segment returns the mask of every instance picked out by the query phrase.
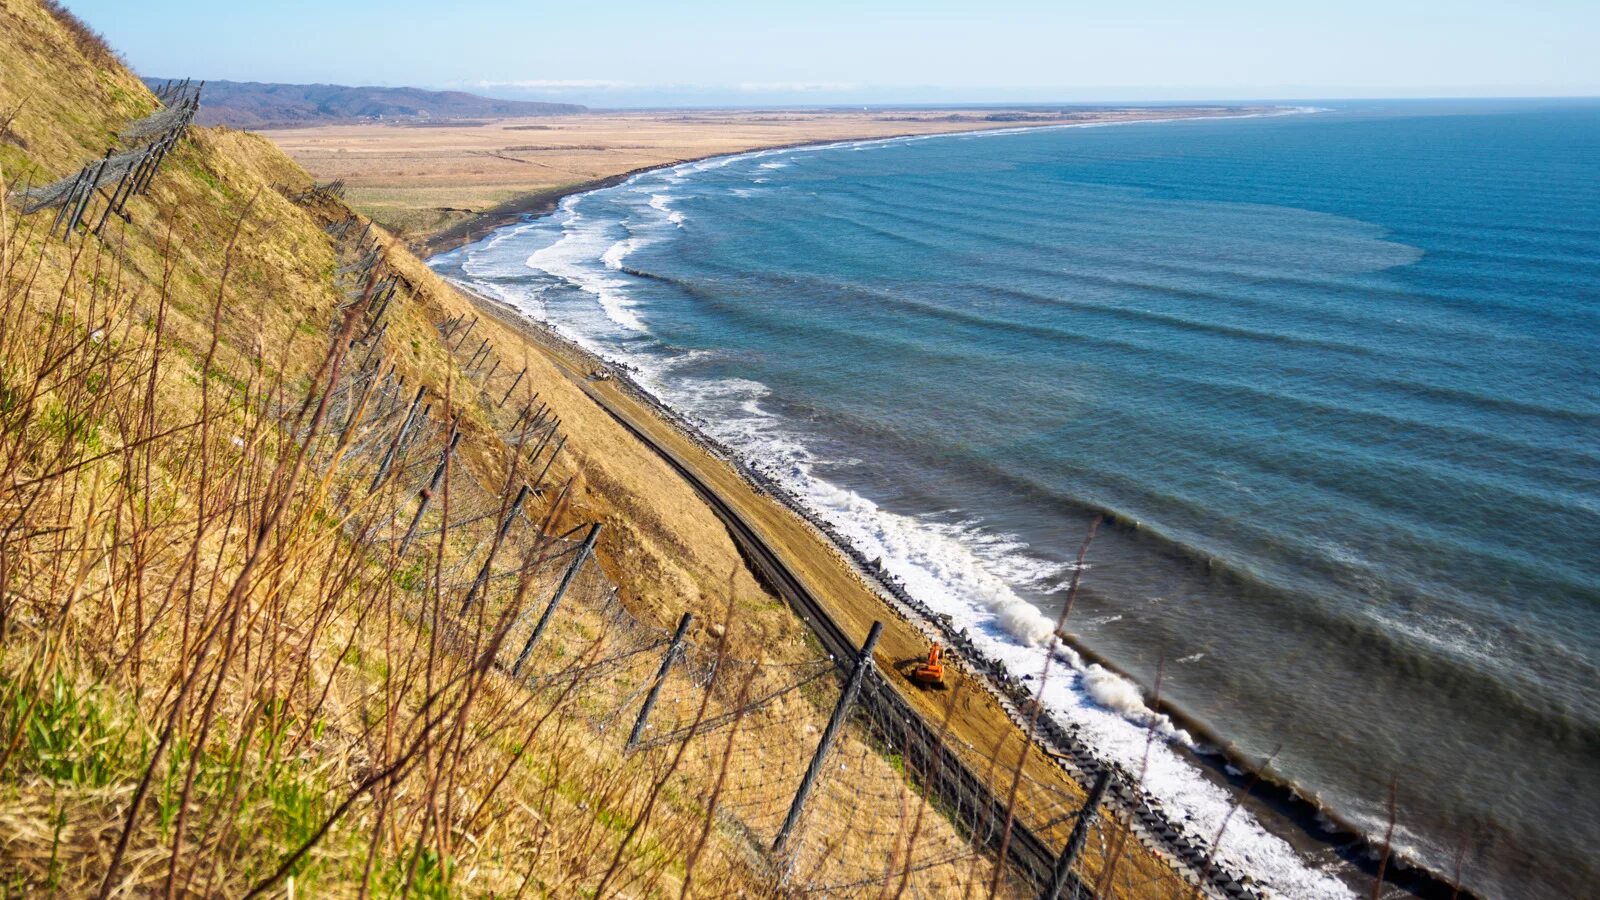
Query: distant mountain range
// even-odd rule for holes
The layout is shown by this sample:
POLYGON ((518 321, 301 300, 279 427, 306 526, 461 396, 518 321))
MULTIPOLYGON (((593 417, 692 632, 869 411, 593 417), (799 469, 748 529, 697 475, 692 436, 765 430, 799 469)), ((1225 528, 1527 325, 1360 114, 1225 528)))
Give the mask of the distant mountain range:
MULTIPOLYGON (((360 87, 320 84, 309 85, 219 81, 206 82, 197 121, 207 125, 220 124, 244 128, 263 128, 389 120, 414 124, 435 120, 561 115, 585 112, 585 106, 562 103, 498 100, 458 91, 432 91, 414 88, 360 87)), ((145 78, 146 83, 157 86, 165 79, 145 78)))

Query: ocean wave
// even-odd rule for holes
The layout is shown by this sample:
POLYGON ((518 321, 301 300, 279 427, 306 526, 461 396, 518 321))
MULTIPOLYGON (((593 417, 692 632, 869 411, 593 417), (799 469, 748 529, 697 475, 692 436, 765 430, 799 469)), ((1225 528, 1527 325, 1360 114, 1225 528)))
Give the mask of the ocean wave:
POLYGON ((614 243, 601 255, 601 261, 607 268, 619 271, 623 269, 623 262, 628 255, 638 248, 639 242, 634 238, 627 238, 614 243))
MULTIPOLYGON (((1189 735, 1147 705, 1137 685, 1104 667, 1088 663, 1054 638, 1056 622, 1020 595, 1019 587, 1048 592, 1069 573, 1064 565, 1035 557, 1018 537, 988 530, 982 521, 954 516, 908 516, 888 510, 858 492, 818 475, 819 460, 806 434, 762 403, 771 395, 766 385, 747 379, 697 377, 693 372, 706 354, 678 354, 657 345, 640 353, 569 326, 561 330, 591 350, 635 368, 641 385, 784 488, 867 559, 875 559, 916 598, 966 632, 978 649, 1035 686, 1049 712, 1078 726, 1080 735, 1105 757, 1144 774, 1144 787, 1171 808, 1184 812, 1195 832, 1209 838, 1226 830, 1216 853, 1221 860, 1251 873, 1275 892, 1294 897, 1350 897, 1341 881, 1306 864, 1286 842, 1266 831, 1225 789, 1204 779, 1179 750, 1193 743, 1189 735)), ((609 320, 633 332, 649 334, 631 299, 623 260, 640 247, 641 234, 620 221, 584 217, 579 198, 568 198, 559 237, 527 257, 526 264, 593 295, 609 320)), ((799 151, 764 151, 678 167, 659 177, 664 183, 763 154, 799 151)), ((647 205, 671 218, 670 197, 656 194, 647 205)), ((833 144, 854 147, 936 137, 833 144)), ((490 284, 494 296, 512 293, 490 284)), ((1016 133, 1019 128, 975 134, 1016 133)))
POLYGON ((1251 872, 1281 894, 1298 897, 1350 897, 1338 879, 1307 867, 1288 843, 1267 831, 1222 788, 1205 780, 1175 748, 1193 746, 1192 738, 1167 717, 1149 708, 1136 684, 1101 666, 1087 663, 1074 651, 1052 639, 1056 623, 1021 597, 996 568, 1025 572, 1040 580, 1064 575, 1063 566, 1028 558, 1026 545, 1010 536, 986 533, 978 521, 943 522, 894 513, 856 492, 816 475, 817 459, 804 436, 761 404, 771 390, 753 380, 674 377, 678 364, 656 361, 640 365, 642 385, 741 456, 751 467, 780 484, 866 558, 875 559, 914 596, 964 631, 980 650, 1037 687, 1049 711, 1074 725, 1098 752, 1132 770, 1145 770, 1144 786, 1171 808, 1184 810, 1196 832, 1208 838, 1224 832, 1218 857, 1251 872), (1152 748, 1149 735, 1162 739, 1152 748))
POLYGON ((668 222, 674 225, 681 226, 685 219, 683 213, 674 209, 669 205, 676 197, 666 194, 652 194, 648 202, 649 206, 665 215, 668 222))
POLYGON ((597 269, 592 263, 607 256, 620 242, 609 236, 615 226, 600 220, 587 218, 577 211, 578 196, 563 201, 562 210, 566 215, 560 239, 532 253, 526 260, 527 266, 564 280, 594 296, 608 319, 617 325, 634 332, 648 334, 649 329, 635 311, 635 303, 627 291, 627 282, 613 274, 603 265, 597 269))

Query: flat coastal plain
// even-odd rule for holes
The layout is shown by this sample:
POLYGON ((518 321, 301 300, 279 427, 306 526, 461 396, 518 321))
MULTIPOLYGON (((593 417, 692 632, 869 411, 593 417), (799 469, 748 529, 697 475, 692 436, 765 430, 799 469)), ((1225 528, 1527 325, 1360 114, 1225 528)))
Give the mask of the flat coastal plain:
POLYGON ((836 141, 1021 127, 1246 114, 1265 110, 1239 107, 1097 107, 1046 111, 986 109, 948 110, 710 110, 597 113, 478 121, 442 121, 430 123, 331 125, 266 131, 267 135, 319 180, 343 179, 349 201, 426 255, 469 243, 523 215, 550 212, 563 196, 611 183, 636 171, 696 159, 757 149, 836 141))

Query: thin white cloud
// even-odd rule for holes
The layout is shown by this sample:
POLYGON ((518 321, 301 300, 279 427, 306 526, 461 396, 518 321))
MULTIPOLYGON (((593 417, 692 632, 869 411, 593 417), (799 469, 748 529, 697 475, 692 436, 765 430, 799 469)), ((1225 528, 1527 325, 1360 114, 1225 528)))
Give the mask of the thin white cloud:
POLYGON ((545 91, 610 91, 619 90, 678 91, 694 93, 714 92, 731 90, 743 93, 809 93, 860 90, 861 85, 849 82, 801 81, 752 81, 728 85, 706 84, 643 84, 617 80, 591 79, 514 79, 510 80, 481 80, 470 82, 467 86, 479 89, 499 89, 545 91))
POLYGON ((745 92, 784 92, 803 93, 833 91, 850 91, 858 89, 859 85, 848 82, 742 82, 736 86, 738 90, 745 92))
POLYGON ((483 89, 504 88, 531 90, 612 90, 632 88, 636 86, 628 82, 611 80, 567 79, 527 79, 525 80, 505 80, 501 81, 483 80, 473 82, 472 86, 483 89))

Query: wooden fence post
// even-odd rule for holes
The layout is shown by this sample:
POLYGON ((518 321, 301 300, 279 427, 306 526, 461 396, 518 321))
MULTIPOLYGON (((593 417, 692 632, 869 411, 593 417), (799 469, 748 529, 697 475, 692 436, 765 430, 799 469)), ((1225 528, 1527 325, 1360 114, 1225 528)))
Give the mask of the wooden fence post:
POLYGON ((93 229, 93 233, 97 235, 101 232, 107 220, 113 211, 117 209, 121 203, 124 187, 129 181, 130 176, 134 169, 135 164, 131 163, 123 172, 111 194, 109 199, 97 223, 93 229))
POLYGON ((386 333, 389 323, 385 322, 375 335, 369 339, 369 350, 360 367, 363 372, 369 368, 373 357, 381 345, 382 339, 386 333))
POLYGON ((387 476, 400 447, 417 419, 417 410, 426 393, 426 385, 418 389, 407 415, 395 437, 386 451, 379 468, 369 488, 369 493, 376 491, 387 476))
POLYGON ((567 570, 548 604, 526 642, 512 668, 511 675, 518 675, 537 641, 542 634, 577 573, 592 551, 601 528, 600 523, 593 523, 590 528, 572 563, 567 570))
POLYGON ((64 242, 73 233, 86 211, 98 186, 100 176, 113 152, 109 147, 102 160, 95 164, 91 174, 86 181, 81 190, 81 197, 67 223, 63 238, 64 242))
POLYGON ((498 405, 502 406, 520 383, 528 370, 525 366, 518 374, 510 387, 506 391, 498 405))
MULTIPOLYGON (((539 487, 542 483, 551 466, 560 452, 567 439, 563 436, 557 443, 550 458, 546 463, 534 483, 535 488, 539 487)), ((552 435, 556 425, 552 425, 552 435)))
POLYGON ((377 305, 376 311, 371 316, 371 320, 365 333, 363 339, 372 334, 382 321, 384 315, 397 289, 398 279, 390 280, 387 290, 384 292, 382 300, 377 305))
POLYGON ((489 579, 493 561, 508 532, 515 521, 527 496, 531 490, 525 483, 520 489, 496 533, 484 562, 463 602, 460 613, 464 615, 479 592, 485 588, 489 579))
POLYGON ((632 750, 638 743, 647 725, 648 718, 668 675, 671 666, 679 655, 687 631, 693 620, 693 613, 685 612, 681 617, 676 631, 657 671, 654 682, 645 699, 626 744, 626 749, 632 750))
POLYGON ((440 460, 427 485, 421 492, 421 501, 412 522, 403 538, 398 551, 398 556, 403 556, 413 538, 425 512, 428 508, 433 495, 438 489, 447 469, 450 458, 460 441, 462 434, 459 428, 459 417, 452 422, 451 435, 447 448, 442 452, 440 460))
POLYGON ((76 208, 77 194, 88 174, 90 167, 87 166, 80 170, 69 187, 53 221, 49 234, 53 236, 55 231, 68 215, 69 211, 76 208))
MULTIPOLYGON (((1067 843, 1056 863, 1050 883, 1041 895, 1041 900, 1058 900, 1066 884, 1073 880, 1071 870, 1082 850, 1109 783, 1111 774, 1109 769, 1102 769, 1092 787, 1085 804, 1081 809, 1067 843)), ((1078 896, 1075 889, 1073 896, 1078 896)))
POLYGON ((787 815, 774 840, 771 851, 774 856, 781 855, 788 838, 802 815, 805 803, 857 696, 867 673, 873 667, 872 654, 882 630, 882 622, 875 620, 861 649, 811 761, 793 800, 787 815))

